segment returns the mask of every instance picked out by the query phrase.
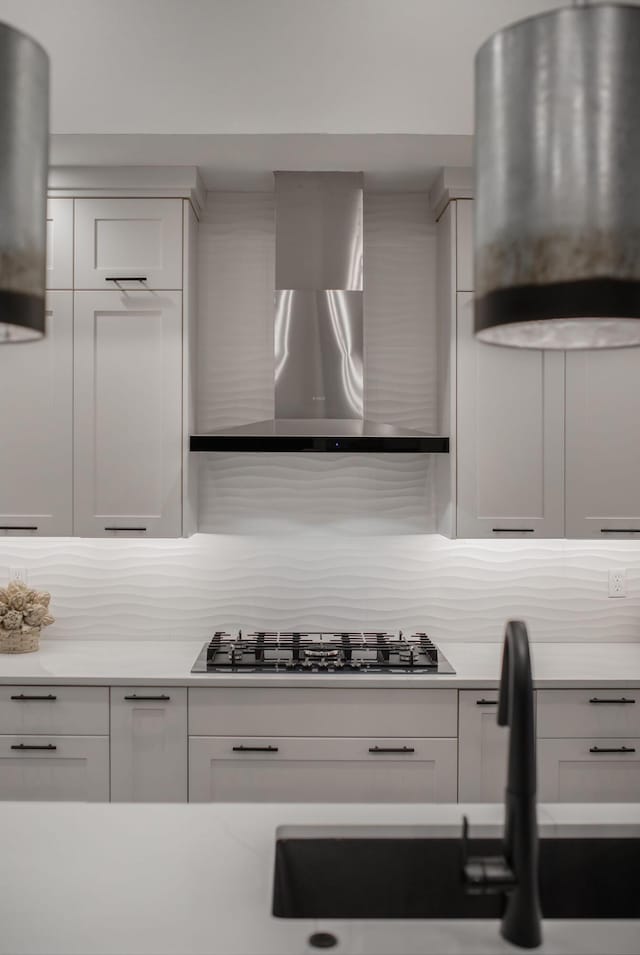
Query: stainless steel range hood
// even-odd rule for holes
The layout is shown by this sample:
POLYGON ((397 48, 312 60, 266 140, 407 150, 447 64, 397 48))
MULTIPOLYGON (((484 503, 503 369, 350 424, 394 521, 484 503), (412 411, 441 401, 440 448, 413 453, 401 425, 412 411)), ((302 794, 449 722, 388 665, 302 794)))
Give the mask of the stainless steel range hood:
POLYGON ((275 418, 206 434, 191 435, 191 451, 323 451, 448 452, 449 438, 364 419, 363 238, 363 175, 359 173, 276 172, 275 177, 276 213, 275 311, 274 334, 275 418))

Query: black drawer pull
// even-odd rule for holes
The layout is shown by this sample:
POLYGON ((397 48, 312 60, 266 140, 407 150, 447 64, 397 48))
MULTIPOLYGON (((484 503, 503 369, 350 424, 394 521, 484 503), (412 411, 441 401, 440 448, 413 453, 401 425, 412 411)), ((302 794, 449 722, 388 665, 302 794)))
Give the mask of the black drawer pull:
POLYGON ((640 529, 630 528, 601 528, 601 534, 613 534, 617 533, 624 534, 636 534, 640 533, 640 529))
POLYGON ((476 705, 496 705, 498 704, 498 700, 489 699, 481 698, 476 701, 476 705))
POLYGON ((370 753, 379 754, 402 753, 415 753, 415 748, 406 746, 400 747, 381 747, 376 746, 368 748, 370 753))
POLYGON ((261 747, 262 746, 249 746, 239 745, 233 747, 231 751, 236 752, 278 752, 280 748, 269 745, 261 747))
POLYGON ((24 525, 26 526, 14 525, 0 525, 0 530, 5 531, 13 530, 20 531, 37 531, 39 526, 24 525))
POLYGON ((51 694, 45 695, 30 695, 21 694, 17 695, 12 695, 11 698, 12 701, 53 701, 57 700, 57 696, 51 694))
POLYGON ((147 276, 105 276, 105 281, 120 282, 126 281, 139 282, 147 282, 147 276))
POLYGON ((26 751, 31 751, 35 750, 42 751, 53 751, 57 750, 57 746, 52 744, 42 745, 32 745, 18 744, 16 745, 11 745, 11 750, 26 751))
POLYGON ((105 526, 103 530, 114 532, 118 531, 131 532, 146 532, 148 528, 143 527, 117 526, 105 526))
POLYGON ((496 528, 492 528, 492 532, 497 533, 534 533, 536 529, 530 528, 502 528, 498 527, 496 528))
POLYGON ((635 747, 629 747, 623 746, 616 748, 603 748, 596 746, 590 748, 589 752, 592 753, 604 754, 605 753, 635 753, 636 751, 635 747))
POLYGON ((171 697, 168 695, 164 694, 153 696, 154 695, 143 696, 134 694, 134 695, 124 697, 124 701, 170 701, 171 697))
POLYGON ((635 699, 627 698, 624 697, 620 698, 599 698, 596 697, 588 699, 590 704, 635 704, 635 699))

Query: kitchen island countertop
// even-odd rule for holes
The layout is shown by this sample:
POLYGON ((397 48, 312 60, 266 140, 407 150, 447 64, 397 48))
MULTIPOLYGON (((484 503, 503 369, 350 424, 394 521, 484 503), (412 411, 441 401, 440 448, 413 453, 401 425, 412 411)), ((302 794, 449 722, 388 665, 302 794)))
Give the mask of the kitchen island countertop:
MULTIPOLYGON (((232 686, 285 686, 370 688, 375 687, 405 687, 498 688, 502 643, 436 641, 457 673, 429 675, 309 674, 238 673, 192 674, 190 670, 203 645, 203 641, 130 641, 52 640, 44 636, 39 652, 19 655, 0 654, 0 684, 121 685, 232 686)), ((580 687, 606 688, 619 686, 640 687, 640 636, 637 643, 575 643, 531 643, 534 683, 537 688, 580 687)))
MULTIPOLYGON (((0 817, 0 955, 261 955, 299 955, 316 951, 307 944, 311 933, 323 930, 337 935, 336 955, 431 955, 522 952, 500 938, 497 921, 340 920, 278 919, 270 914, 276 831, 282 826, 416 826, 415 834, 458 836, 463 812, 469 813, 473 835, 497 835, 503 819, 501 806, 228 804, 193 805, 4 803, 0 817)), ((640 954, 640 921, 544 921, 540 955, 590 953, 640 954)), ((640 835, 640 805, 539 806, 540 835, 640 835)))

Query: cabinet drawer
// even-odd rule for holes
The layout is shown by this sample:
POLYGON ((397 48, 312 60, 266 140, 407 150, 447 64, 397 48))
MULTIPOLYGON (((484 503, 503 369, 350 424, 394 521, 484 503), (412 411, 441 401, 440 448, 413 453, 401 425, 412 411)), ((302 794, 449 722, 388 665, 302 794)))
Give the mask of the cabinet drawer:
POLYGON ((189 731, 191 735, 216 736, 234 735, 261 736, 269 735, 290 736, 367 736, 400 737, 404 735, 415 737, 457 737, 457 695, 456 690, 392 689, 274 688, 224 688, 193 688, 189 690, 189 731))
POLYGON ((546 802, 640 802, 640 739, 630 739, 625 737, 614 739, 543 739, 538 742, 539 801, 546 802))
POLYGON ((287 737, 221 738, 191 737, 189 752, 190 802, 224 801, 261 802, 451 802, 456 801, 457 740, 408 738, 391 740, 387 737, 344 739, 318 738, 303 739, 287 737))
POLYGON ((537 690, 537 733, 539 738, 640 737, 640 690, 623 689, 537 690))
POLYGON ((109 731, 108 689, 104 687, 86 687, 40 686, 0 686, 0 734, 36 735, 41 734, 89 736, 107 735, 109 731))
POLYGON ((109 801, 109 737, 75 736, 0 736, 0 800, 109 801))
POLYGON ((75 289, 135 288, 177 290, 182 288, 182 199, 126 198, 85 198, 75 200, 75 289))

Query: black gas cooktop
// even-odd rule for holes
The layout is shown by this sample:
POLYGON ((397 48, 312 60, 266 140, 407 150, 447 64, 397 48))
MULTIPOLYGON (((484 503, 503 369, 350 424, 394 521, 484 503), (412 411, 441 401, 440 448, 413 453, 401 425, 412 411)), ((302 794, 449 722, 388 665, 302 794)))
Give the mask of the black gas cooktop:
POLYGON ((217 631, 199 654, 191 672, 276 673, 370 673, 431 674, 455 672, 443 654, 424 631, 411 633, 379 631, 366 632, 256 631, 250 633, 217 631))

